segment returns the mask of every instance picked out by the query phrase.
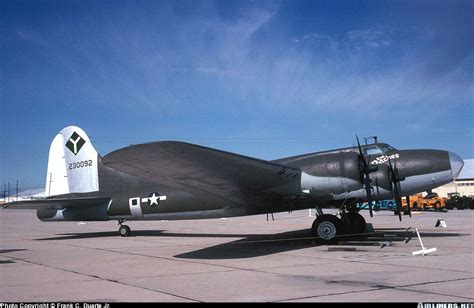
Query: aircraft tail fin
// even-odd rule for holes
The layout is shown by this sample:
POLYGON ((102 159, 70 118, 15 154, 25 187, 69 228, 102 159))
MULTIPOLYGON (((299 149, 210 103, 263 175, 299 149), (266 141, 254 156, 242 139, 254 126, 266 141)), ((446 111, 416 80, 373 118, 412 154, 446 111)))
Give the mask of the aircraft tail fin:
POLYGON ((99 155, 93 146, 88 136, 81 128, 74 126, 68 126, 60 131, 53 140, 50 147, 46 183, 46 196, 53 196, 71 193, 82 193, 98 191, 99 187, 98 171, 99 155))

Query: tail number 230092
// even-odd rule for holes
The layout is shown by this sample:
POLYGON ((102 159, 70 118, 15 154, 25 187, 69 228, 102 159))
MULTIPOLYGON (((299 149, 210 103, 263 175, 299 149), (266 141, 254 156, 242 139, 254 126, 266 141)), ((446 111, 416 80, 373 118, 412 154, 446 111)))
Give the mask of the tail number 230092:
POLYGON ((93 163, 92 160, 84 160, 84 161, 69 163, 69 167, 68 165, 69 170, 71 170, 86 167, 91 167, 93 163))

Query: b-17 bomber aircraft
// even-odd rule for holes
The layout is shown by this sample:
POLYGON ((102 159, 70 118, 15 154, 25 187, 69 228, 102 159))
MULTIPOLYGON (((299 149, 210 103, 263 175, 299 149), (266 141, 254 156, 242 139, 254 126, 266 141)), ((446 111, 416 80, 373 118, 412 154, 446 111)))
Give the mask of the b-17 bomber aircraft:
POLYGON ((120 226, 119 230, 120 236, 129 236, 132 230, 123 222, 135 220, 179 220, 219 218, 272 213, 316 208, 317 216, 311 228, 312 235, 324 241, 332 241, 339 235, 364 233, 367 224, 356 205, 360 202, 368 202, 372 217, 372 202, 394 197, 400 210, 402 197, 433 189, 456 179, 465 162, 455 153, 438 150, 398 150, 387 144, 377 143, 361 146, 357 137, 358 146, 348 148, 307 154, 270 161, 263 160, 183 142, 163 141, 134 145, 114 151, 103 157, 98 154, 86 133, 79 127, 67 126, 53 140, 50 147, 46 181, 46 199, 9 203, 11 208, 35 208, 39 219, 43 221, 100 221, 117 220, 120 226), (339 208, 338 215, 323 214, 322 208, 339 208))

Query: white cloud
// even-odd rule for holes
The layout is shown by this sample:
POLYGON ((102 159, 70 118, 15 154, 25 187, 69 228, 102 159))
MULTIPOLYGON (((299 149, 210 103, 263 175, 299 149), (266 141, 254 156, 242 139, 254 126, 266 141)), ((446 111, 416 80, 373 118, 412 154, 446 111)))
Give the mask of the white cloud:
POLYGON ((353 44, 359 48, 362 46, 373 48, 386 47, 391 45, 391 41, 390 36, 387 30, 377 29, 368 29, 366 30, 356 30, 348 31, 347 34, 348 40, 353 44))
MULTIPOLYGON (((239 17, 230 21, 211 12, 204 18, 197 14, 188 19, 181 19, 177 16, 167 16, 168 20, 161 25, 161 16, 142 14, 133 27, 129 27, 129 21, 122 23, 117 19, 88 36, 87 29, 95 26, 94 21, 83 28, 84 36, 78 36, 65 53, 62 45, 51 46, 54 57, 67 68, 76 82, 85 88, 81 91, 88 95, 91 102, 102 101, 106 104, 112 102, 134 108, 138 105, 152 111, 188 110, 193 111, 203 105, 218 101, 222 105, 238 102, 248 107, 255 106, 270 112, 300 113, 345 110, 353 114, 361 113, 374 115, 391 108, 417 106, 443 106, 446 101, 462 103, 472 98, 473 85, 462 82, 466 69, 461 66, 440 74, 427 77, 423 70, 430 57, 419 58, 411 53, 387 62, 380 53, 394 49, 400 53, 404 51, 394 37, 393 30, 382 27, 348 31, 337 36, 314 32, 288 36, 272 33, 274 40, 259 40, 259 33, 270 29, 279 9, 274 5, 240 12, 239 17)), ((71 29, 65 27, 60 37, 67 36, 71 29)), ((22 35, 29 40, 39 40, 34 36, 22 35)))
POLYGON ((30 43, 44 47, 48 46, 48 42, 44 36, 40 33, 23 29, 19 30, 16 31, 16 32, 19 38, 30 43))
MULTIPOLYGON (((446 73, 426 77, 425 67, 430 58, 420 58, 411 53, 390 61, 384 61, 381 55, 369 51, 380 47, 403 48, 394 46, 388 31, 371 29, 367 30, 348 31, 346 38, 338 39, 329 36, 315 33, 289 38, 290 46, 280 46, 279 52, 269 52, 269 58, 253 58, 248 55, 235 59, 227 58, 223 66, 235 73, 230 76, 229 84, 239 84, 238 90, 232 93, 240 96, 241 100, 262 105, 271 110, 291 112, 342 110, 356 114, 360 112, 374 116, 394 108, 417 107, 435 108, 445 106, 448 101, 454 104, 463 104, 472 99, 474 85, 463 82, 466 67, 454 68, 446 73), (357 46, 369 50, 365 52, 353 52, 357 46)), ((251 42, 240 41, 247 51, 251 42)), ((234 48, 233 41, 228 41, 228 48, 234 48)))

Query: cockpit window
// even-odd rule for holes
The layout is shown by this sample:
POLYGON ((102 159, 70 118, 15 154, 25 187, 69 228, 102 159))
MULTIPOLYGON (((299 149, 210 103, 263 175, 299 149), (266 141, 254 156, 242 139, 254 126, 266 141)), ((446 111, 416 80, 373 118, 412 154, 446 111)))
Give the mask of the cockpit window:
POLYGON ((382 144, 384 145, 378 145, 366 147, 363 150, 365 155, 375 155, 387 153, 393 151, 397 150, 391 146, 387 144, 382 144))
POLYGON ((396 149, 389 145, 383 145, 379 146, 381 150, 385 153, 392 151, 395 151, 396 149))
POLYGON ((383 151, 377 146, 373 146, 375 147, 368 147, 364 149, 365 155, 373 155, 382 154, 385 152, 381 152, 383 151))

